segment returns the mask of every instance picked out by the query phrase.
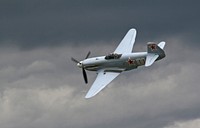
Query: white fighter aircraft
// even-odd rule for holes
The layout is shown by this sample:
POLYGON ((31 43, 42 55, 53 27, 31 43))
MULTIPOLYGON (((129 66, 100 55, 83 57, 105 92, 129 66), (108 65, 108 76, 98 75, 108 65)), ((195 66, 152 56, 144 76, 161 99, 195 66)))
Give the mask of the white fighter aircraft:
POLYGON ((160 42, 157 46, 157 44, 151 42, 147 43, 147 52, 142 52, 132 53, 132 49, 135 41, 136 35, 136 30, 134 29, 130 29, 122 40, 121 42, 114 52, 108 55, 104 56, 95 57, 89 58, 90 52, 89 52, 84 60, 80 61, 77 60, 73 58, 70 59, 75 62, 76 62, 78 67, 83 69, 82 70, 84 79, 86 84, 88 83, 86 72, 85 70, 94 71, 98 72, 97 73, 97 77, 93 84, 89 90, 85 98, 90 98, 94 96, 98 93, 104 88, 122 72, 125 71, 131 70, 136 68, 139 66, 145 65, 147 67, 151 65, 156 61, 161 59, 165 57, 165 52, 163 51, 164 45, 165 47, 165 42, 160 42))

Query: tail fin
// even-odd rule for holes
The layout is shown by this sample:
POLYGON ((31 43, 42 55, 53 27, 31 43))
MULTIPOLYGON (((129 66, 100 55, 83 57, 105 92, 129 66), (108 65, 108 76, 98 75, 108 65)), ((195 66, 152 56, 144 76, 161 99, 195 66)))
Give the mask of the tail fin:
POLYGON ((163 49, 165 45, 165 42, 160 42, 158 45, 154 43, 150 42, 147 44, 147 54, 145 64, 145 66, 150 66, 157 60, 161 59, 165 57, 165 53, 164 53, 163 49))

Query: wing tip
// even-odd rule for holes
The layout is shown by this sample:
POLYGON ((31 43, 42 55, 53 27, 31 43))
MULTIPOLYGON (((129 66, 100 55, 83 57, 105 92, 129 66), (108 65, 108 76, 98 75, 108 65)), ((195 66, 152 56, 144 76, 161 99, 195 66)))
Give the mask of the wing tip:
POLYGON ((85 97, 85 99, 88 99, 94 96, 95 95, 90 95, 88 93, 85 97))
POLYGON ((133 31, 131 32, 136 33, 137 32, 135 28, 132 28, 128 31, 133 31))

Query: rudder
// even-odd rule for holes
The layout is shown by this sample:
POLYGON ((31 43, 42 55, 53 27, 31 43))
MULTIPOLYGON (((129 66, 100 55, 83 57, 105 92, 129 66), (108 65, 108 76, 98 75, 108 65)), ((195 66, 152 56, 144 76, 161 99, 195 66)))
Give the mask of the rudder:
POLYGON ((145 64, 145 66, 149 66, 153 64, 155 61, 161 59, 165 57, 165 53, 164 53, 163 49, 165 45, 165 42, 160 42, 158 45, 152 42, 148 42, 150 43, 147 43, 147 54, 145 64))

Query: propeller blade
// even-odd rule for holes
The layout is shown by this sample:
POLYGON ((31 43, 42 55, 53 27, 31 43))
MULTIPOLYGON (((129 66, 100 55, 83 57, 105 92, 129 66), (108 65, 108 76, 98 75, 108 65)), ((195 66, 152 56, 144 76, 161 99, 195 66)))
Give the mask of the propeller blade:
POLYGON ((91 52, 89 51, 85 58, 86 60, 88 58, 91 52))
MULTIPOLYGON (((82 66, 81 62, 72 57, 71 56, 71 60, 76 63, 79 63, 77 65, 78 67, 82 67, 82 72, 84 80, 87 85, 88 82, 87 75, 83 65, 82 66)), ((89 51, 86 56, 85 58, 86 60, 89 56, 91 52, 89 51)))
POLYGON ((85 83, 87 84, 88 82, 87 76, 86 72, 84 68, 82 68, 82 71, 85 83))
POLYGON ((75 59, 72 57, 71 56, 71 60, 76 63, 79 63, 79 61, 75 59))

